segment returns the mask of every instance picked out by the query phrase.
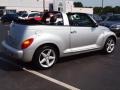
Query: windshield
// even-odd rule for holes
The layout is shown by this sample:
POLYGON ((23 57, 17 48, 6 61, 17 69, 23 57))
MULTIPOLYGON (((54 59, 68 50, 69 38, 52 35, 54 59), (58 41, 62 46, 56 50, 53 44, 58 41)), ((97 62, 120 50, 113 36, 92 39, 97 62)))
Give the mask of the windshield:
POLYGON ((22 17, 27 17, 29 15, 27 14, 23 14, 22 17))
POLYGON ((120 21, 120 15, 113 15, 112 17, 111 15, 108 19, 108 21, 120 21))
POLYGON ((96 20, 98 20, 102 21, 102 19, 99 15, 93 14, 89 14, 90 16, 96 20))

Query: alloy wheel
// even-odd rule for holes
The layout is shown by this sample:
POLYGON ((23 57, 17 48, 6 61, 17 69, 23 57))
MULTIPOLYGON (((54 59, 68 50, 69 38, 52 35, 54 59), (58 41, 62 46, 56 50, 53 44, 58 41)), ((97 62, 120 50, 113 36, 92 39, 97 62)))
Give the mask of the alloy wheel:
POLYGON ((112 38, 108 40, 106 44, 106 50, 108 53, 112 53, 114 50, 115 46, 115 42, 112 38))
POLYGON ((39 64, 44 68, 48 68, 52 66, 54 64, 56 57, 55 51, 51 49, 45 49, 40 53, 39 60, 39 64))

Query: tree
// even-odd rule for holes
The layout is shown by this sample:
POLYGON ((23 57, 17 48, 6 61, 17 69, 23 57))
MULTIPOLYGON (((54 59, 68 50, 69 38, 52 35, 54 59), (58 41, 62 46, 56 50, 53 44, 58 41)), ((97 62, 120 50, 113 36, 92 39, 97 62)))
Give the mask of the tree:
POLYGON ((113 7, 109 6, 107 6, 103 8, 101 7, 94 7, 94 13, 97 14, 106 14, 111 13, 116 14, 120 14, 120 6, 113 7))
POLYGON ((83 4, 80 2, 74 2, 74 7, 83 7, 83 4))
POLYGON ((113 8, 113 13, 120 14, 120 6, 117 6, 113 8))
POLYGON ((109 13, 113 13, 113 8, 111 6, 107 6, 103 8, 102 13, 105 14, 109 13))
POLYGON ((102 11, 102 7, 95 7, 94 9, 94 13, 97 14, 99 14, 100 15, 102 11))

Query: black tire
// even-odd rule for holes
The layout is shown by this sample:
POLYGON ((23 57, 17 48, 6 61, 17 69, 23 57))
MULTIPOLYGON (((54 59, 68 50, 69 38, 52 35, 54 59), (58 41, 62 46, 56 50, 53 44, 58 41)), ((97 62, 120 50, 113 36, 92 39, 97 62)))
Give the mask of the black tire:
POLYGON ((105 54, 110 54, 113 53, 113 51, 115 50, 115 45, 116 45, 115 39, 111 37, 110 37, 106 40, 103 50, 102 50, 105 54), (110 44, 110 42, 112 43, 110 44), (111 46, 110 46, 111 45, 111 46))
POLYGON ((58 60, 58 52, 56 48, 50 46, 44 46, 37 49, 37 51, 36 51, 33 60, 35 66, 40 69, 48 69, 51 68, 52 66, 54 66, 55 63, 56 63, 56 61, 58 60), (49 56, 46 56, 46 58, 44 57, 44 55, 42 55, 43 52, 45 54, 46 53, 46 55, 48 54, 47 50, 51 50, 51 55, 53 55, 53 57, 52 58, 54 58, 55 57, 55 59, 53 59, 53 61, 51 61, 51 64, 47 66, 47 65, 44 65, 47 64, 47 62, 48 60, 47 59, 49 59, 49 63, 50 63, 50 57, 49 57, 50 55, 49 56), (44 62, 43 63, 41 63, 44 58, 44 62), (41 61, 41 58, 43 58, 41 61), (46 60, 45 60, 46 59, 46 60))
POLYGON ((0 23, 5 24, 5 21, 3 20, 0 21, 2 22, 0 23))

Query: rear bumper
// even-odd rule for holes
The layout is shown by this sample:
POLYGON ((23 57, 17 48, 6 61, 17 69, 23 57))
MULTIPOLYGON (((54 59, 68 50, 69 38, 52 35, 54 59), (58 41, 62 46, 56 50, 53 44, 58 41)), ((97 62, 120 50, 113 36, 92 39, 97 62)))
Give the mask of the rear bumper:
POLYGON ((3 49, 5 53, 6 54, 12 57, 20 60, 24 62, 31 62, 32 61, 33 53, 34 55, 34 50, 19 50, 14 48, 10 46, 4 41, 2 43, 3 49))
POLYGON ((4 41, 3 40, 2 44, 5 54, 9 55, 16 58, 21 59, 23 58, 23 51, 22 50, 18 50, 10 46, 4 41))

